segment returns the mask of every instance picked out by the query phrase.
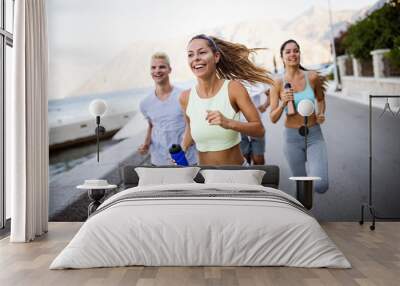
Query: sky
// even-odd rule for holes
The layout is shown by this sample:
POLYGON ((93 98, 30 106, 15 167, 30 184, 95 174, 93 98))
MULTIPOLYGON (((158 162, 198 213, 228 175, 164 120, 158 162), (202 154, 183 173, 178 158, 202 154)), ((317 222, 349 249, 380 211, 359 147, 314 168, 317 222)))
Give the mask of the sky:
MULTIPOLYGON (((328 9, 328 0, 216 0, 202 0, 198 1, 182 0, 47 0, 47 9, 50 56, 50 63, 58 77, 59 84, 77 85, 94 70, 108 62, 118 53, 134 42, 167 39, 171 39, 185 35, 189 36, 200 30, 235 23, 260 19, 266 19, 283 22, 289 21, 311 7, 316 6, 324 9, 328 9)), ((360 9, 373 4, 378 0, 330 0, 332 10, 360 9)))
MULTIPOLYGON (((88 45, 95 43, 99 52, 105 49, 117 49, 131 42, 139 40, 150 40, 156 38, 171 38, 181 35, 190 34, 201 29, 249 20, 266 18, 287 21, 314 5, 324 8, 328 8, 328 0, 203 0, 199 1, 181 0, 48 0, 48 6, 49 28, 50 40, 57 49, 67 46, 79 46, 86 41, 88 45)), ((330 0, 332 10, 359 9, 375 3, 377 0, 330 0)))

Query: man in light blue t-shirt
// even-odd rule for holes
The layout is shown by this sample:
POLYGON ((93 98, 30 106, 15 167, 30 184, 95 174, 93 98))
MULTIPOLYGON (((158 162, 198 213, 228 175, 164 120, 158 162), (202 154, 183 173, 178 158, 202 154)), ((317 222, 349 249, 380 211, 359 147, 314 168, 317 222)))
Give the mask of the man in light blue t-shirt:
MULTIPOLYGON (((173 165, 169 151, 172 144, 180 144, 185 130, 185 123, 184 116, 180 107, 179 100, 179 96, 182 90, 171 85, 169 78, 171 71, 169 59, 165 53, 158 52, 151 57, 151 75, 155 84, 155 89, 145 98, 140 102, 140 110, 149 123, 144 143, 139 147, 138 151, 143 155, 150 151, 151 159, 151 163, 158 166, 163 165, 173 165)), ((187 159, 190 165, 197 164, 197 155, 194 145, 186 151, 187 159)))

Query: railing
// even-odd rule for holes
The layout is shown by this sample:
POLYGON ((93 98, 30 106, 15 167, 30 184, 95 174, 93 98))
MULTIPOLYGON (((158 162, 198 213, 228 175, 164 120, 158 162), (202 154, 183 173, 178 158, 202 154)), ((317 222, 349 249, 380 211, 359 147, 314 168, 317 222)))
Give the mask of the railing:
POLYGON ((375 50, 370 53, 373 58, 363 60, 352 57, 348 55, 337 56, 340 76, 371 77, 378 79, 383 78, 400 77, 400 67, 395 66, 394 64, 390 62, 386 55, 389 51, 389 49, 381 49, 375 50))

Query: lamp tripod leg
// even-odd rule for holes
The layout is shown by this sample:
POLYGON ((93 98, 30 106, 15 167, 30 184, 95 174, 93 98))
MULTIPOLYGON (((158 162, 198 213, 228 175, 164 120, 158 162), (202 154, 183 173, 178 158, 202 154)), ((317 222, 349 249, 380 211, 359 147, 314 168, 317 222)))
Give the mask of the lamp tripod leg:
POLYGON ((375 210, 373 206, 371 205, 369 205, 370 213, 372 217, 372 225, 370 226, 370 230, 375 230, 375 218, 376 220, 375 210))
POLYGON ((307 116, 304 117, 305 133, 305 137, 304 135, 305 139, 305 162, 307 162, 307 140, 308 130, 309 132, 308 127, 308 120, 307 116))
POLYGON ((99 162, 99 128, 100 130, 99 125, 98 123, 96 130, 97 144, 97 162, 99 162))
POLYGON ((307 133, 305 136, 305 162, 307 162, 307 133))
POLYGON ((360 225, 363 225, 364 221, 364 204, 362 204, 361 207, 361 220, 359 222, 360 225))

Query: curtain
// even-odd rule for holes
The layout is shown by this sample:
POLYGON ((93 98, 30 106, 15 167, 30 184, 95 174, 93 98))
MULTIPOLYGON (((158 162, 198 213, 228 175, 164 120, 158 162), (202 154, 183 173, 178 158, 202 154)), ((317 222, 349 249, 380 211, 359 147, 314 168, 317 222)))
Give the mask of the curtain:
POLYGON ((48 123, 47 119, 48 75, 48 58, 47 25, 45 0, 17 0, 15 4, 13 60, 14 64, 12 90, 10 101, 11 108, 8 112, 7 136, 10 136, 6 148, 8 156, 9 176, 11 192, 11 242, 27 242, 32 240, 46 232, 48 228, 48 123))

